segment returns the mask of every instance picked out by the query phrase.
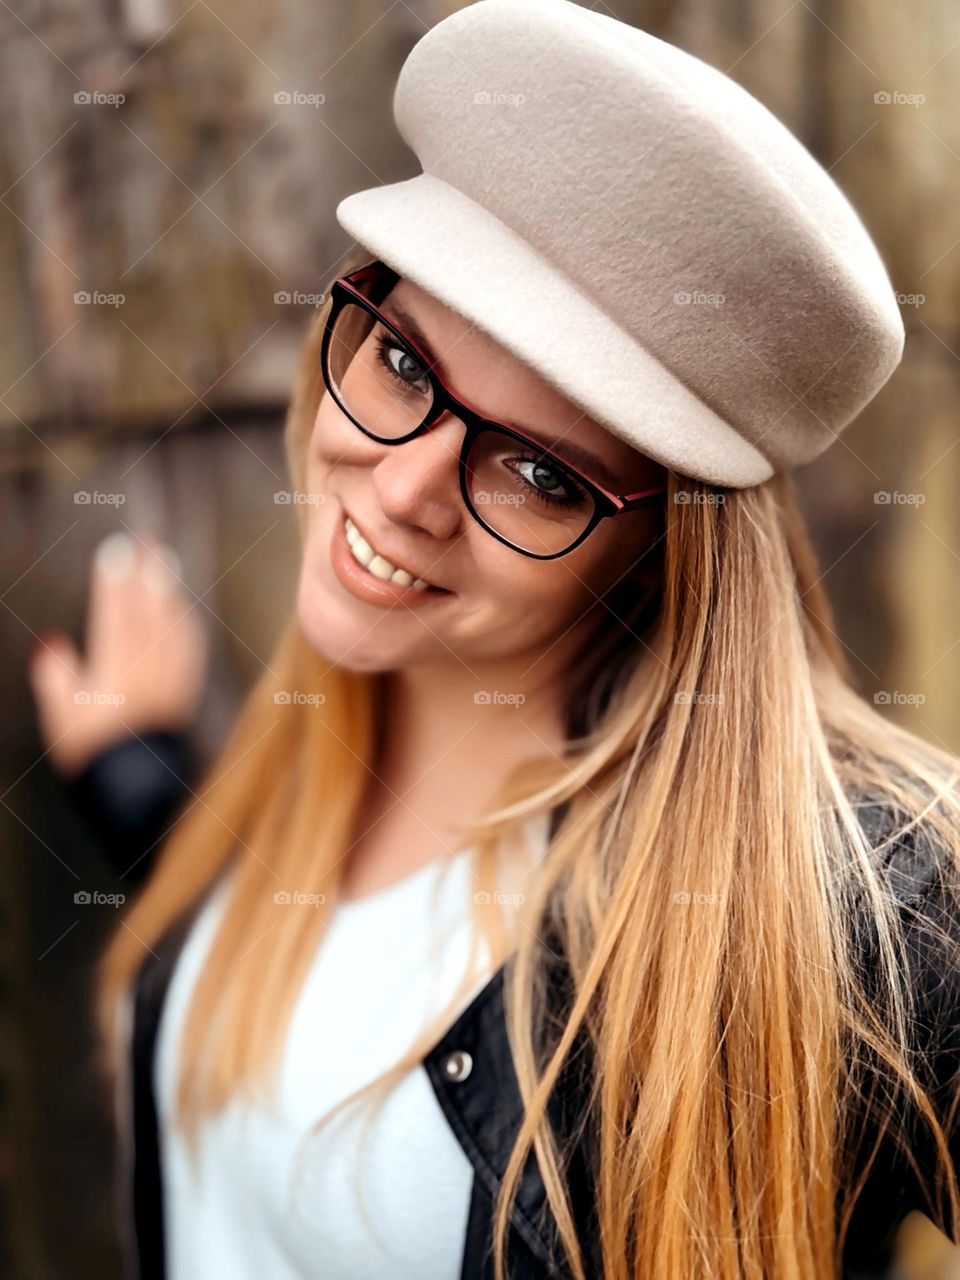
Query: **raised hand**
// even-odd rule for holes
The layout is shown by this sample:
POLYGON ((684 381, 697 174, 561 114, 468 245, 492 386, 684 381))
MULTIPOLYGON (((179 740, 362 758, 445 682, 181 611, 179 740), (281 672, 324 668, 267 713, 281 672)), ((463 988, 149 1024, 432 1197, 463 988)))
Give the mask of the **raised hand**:
POLYGON ((205 631, 178 576, 178 561, 174 552, 155 539, 136 540, 123 532, 105 538, 93 559, 84 656, 63 633, 47 633, 31 653, 30 677, 37 705, 41 735, 52 765, 67 776, 77 775, 98 752, 125 736, 153 729, 183 730, 189 725, 198 704, 205 674, 208 646, 205 631))

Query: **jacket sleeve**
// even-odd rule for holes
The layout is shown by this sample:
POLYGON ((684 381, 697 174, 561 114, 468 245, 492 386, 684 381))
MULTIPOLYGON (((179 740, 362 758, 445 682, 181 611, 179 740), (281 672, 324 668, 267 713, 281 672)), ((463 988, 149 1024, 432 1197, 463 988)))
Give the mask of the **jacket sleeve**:
POLYGON ((66 791, 116 873, 129 881, 140 882, 146 878, 165 836, 192 797, 198 771, 186 734, 163 729, 126 736, 99 752, 79 775, 65 782, 66 791))
MULTIPOLYGON (((926 1089, 947 1136, 951 1163, 960 1183, 960 1053, 960 877, 951 857, 923 833, 912 832, 896 843, 884 866, 891 890, 901 906, 904 929, 903 969, 913 1036, 914 1069, 926 1089)), ((844 1280, 871 1280, 893 1276, 890 1263, 894 1239, 909 1211, 918 1210, 949 1238, 949 1200, 945 1186, 939 1206, 936 1202, 937 1149, 929 1127, 914 1106, 904 1103, 899 1110, 898 1126, 906 1146, 906 1153, 891 1134, 884 1134, 862 1192, 856 1203, 845 1248, 844 1280)), ((865 1122, 869 1151, 877 1133, 871 1121, 865 1122)), ((863 927, 871 943, 877 938, 867 922, 863 927)))

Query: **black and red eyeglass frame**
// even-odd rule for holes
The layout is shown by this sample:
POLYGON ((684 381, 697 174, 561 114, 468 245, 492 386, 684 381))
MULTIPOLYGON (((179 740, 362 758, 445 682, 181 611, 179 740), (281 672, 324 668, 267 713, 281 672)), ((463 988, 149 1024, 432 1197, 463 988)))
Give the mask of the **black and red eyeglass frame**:
POLYGON ((602 520, 653 504, 667 490, 664 484, 629 494, 614 493, 540 441, 510 426, 486 417, 461 397, 454 393, 436 371, 432 361, 413 340, 388 319, 362 290, 372 285, 375 296, 385 297, 400 278, 399 274, 378 259, 336 280, 331 288, 331 303, 321 347, 321 368, 326 387, 339 407, 364 434, 379 443, 394 445, 405 443, 426 431, 447 411, 464 423, 465 432, 459 460, 460 488, 467 509, 488 533, 520 553, 537 559, 550 560, 567 554, 580 545, 602 520), (492 429, 506 435, 540 454, 547 463, 569 473, 576 483, 593 498, 594 510, 584 529, 572 543, 562 551, 542 555, 517 545, 486 524, 470 500, 468 483, 469 459, 473 442, 480 433, 492 429), (401 437, 384 438, 375 434, 355 418, 339 397, 329 369, 329 352, 334 324, 347 303, 357 303, 384 326, 423 368, 433 390, 433 401, 423 421, 413 430, 401 437))

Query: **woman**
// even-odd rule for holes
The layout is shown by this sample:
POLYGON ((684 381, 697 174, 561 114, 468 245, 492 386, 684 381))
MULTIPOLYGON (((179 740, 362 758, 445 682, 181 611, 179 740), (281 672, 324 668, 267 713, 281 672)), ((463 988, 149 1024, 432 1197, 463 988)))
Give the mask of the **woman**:
POLYGON ((917 1207, 957 1241, 956 1032, 960 849, 956 759, 884 720, 851 689, 789 473, 821 452, 888 378, 902 351, 903 331, 877 251, 843 197, 794 138, 729 79, 648 35, 561 0, 484 0, 436 26, 407 59, 394 103, 398 123, 425 166, 418 178, 349 197, 337 215, 359 242, 308 336, 288 421, 289 456, 303 545, 296 611, 219 760, 164 840, 177 795, 149 783, 175 776, 176 733, 140 734, 96 755, 75 785, 104 823, 129 768, 155 823, 118 819, 124 859, 163 845, 105 957, 101 1012, 121 1080, 132 1056, 132 1196, 137 1274, 362 1277, 856 1277, 884 1275, 901 1220, 917 1207))

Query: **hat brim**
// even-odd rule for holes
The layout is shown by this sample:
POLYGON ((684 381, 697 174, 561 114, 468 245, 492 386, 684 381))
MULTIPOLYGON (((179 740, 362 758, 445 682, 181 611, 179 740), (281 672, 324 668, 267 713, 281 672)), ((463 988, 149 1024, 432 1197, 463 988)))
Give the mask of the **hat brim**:
POLYGON ((460 190, 431 174, 423 173, 411 179, 357 192, 340 201, 335 212, 341 226, 382 261, 473 323, 535 371, 593 419, 636 448, 672 470, 719 485, 749 488, 773 475, 770 461, 686 386, 677 377, 520 236, 460 190), (546 340, 548 324, 552 336, 559 325, 564 341, 546 340))

